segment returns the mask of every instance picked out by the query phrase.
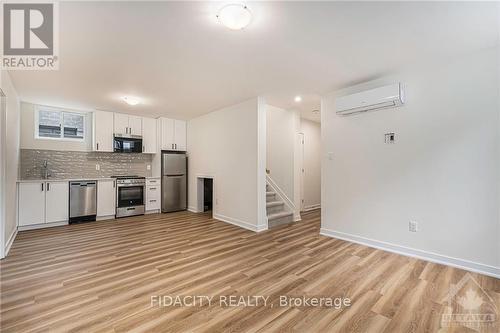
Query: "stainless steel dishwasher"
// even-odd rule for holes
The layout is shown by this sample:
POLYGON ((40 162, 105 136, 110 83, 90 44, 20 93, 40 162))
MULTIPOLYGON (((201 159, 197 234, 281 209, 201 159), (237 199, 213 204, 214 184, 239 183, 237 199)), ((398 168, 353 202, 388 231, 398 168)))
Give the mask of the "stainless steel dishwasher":
POLYGON ((71 181, 70 184, 69 217, 69 223, 83 222, 88 221, 96 221, 97 205, 97 181, 71 181))

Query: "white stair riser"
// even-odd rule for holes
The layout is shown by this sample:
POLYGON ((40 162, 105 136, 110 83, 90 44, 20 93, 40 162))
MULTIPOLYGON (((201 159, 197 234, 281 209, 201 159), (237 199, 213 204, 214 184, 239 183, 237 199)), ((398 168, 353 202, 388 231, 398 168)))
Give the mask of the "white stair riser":
POLYGON ((272 193, 274 194, 267 194, 266 197, 266 202, 269 202, 276 201, 276 194, 272 193))
POLYGON ((289 215, 283 217, 271 220, 268 221, 268 227, 270 228, 285 224, 287 224, 293 222, 293 215, 289 215))
POLYGON ((268 215, 284 211, 284 204, 279 205, 270 207, 267 207, 267 213, 268 215))

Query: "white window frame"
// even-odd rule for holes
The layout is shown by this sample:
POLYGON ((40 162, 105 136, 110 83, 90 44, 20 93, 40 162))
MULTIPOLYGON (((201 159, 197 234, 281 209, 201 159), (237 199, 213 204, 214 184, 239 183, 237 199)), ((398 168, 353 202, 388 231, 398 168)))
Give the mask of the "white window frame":
POLYGON ((88 113, 84 112, 71 110, 52 107, 38 105, 35 106, 34 123, 34 135, 35 139, 40 140, 51 140, 62 141, 81 142, 85 142, 88 134, 87 131, 87 117, 88 113), (39 135, 39 111, 51 111, 60 113, 60 122, 61 130, 60 137, 45 137, 39 135), (63 125, 64 114, 82 115, 84 119, 83 124, 83 138, 70 138, 64 137, 64 123, 63 125))

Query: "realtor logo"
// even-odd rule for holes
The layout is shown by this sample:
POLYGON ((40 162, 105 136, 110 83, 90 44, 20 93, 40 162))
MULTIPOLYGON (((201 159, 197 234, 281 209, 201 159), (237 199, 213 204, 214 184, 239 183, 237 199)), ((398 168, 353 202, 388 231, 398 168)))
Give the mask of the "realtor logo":
POLYGON ((58 59, 57 55, 58 47, 58 26, 57 22, 58 6, 56 2, 17 3, 13 2, 7 2, 2 5, 3 30, 2 57, 1 68, 11 70, 47 70, 58 69, 58 59))
POLYGON ((491 297, 473 277, 470 273, 466 273, 464 276, 456 285, 452 285, 448 294, 444 297, 442 301, 445 306, 444 312, 441 319, 441 327, 447 327, 467 328, 474 331, 491 330, 497 332, 498 327, 498 310, 494 301, 491 297))

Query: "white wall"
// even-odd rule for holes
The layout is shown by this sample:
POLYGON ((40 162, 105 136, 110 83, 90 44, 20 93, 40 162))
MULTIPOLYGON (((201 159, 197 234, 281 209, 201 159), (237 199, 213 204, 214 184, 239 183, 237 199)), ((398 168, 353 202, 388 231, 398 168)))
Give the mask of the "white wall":
POLYGON ((281 189, 288 198, 293 202, 294 188, 294 144, 295 140, 294 121, 294 112, 269 105, 266 106, 267 120, 267 136, 266 140, 267 144, 267 168, 270 172, 269 176, 281 189))
POLYGON ((4 197, 5 211, 3 215, 5 219, 4 228, 4 236, 3 243, 4 247, 8 249, 11 244, 14 235, 17 230, 17 201, 16 182, 18 178, 19 164, 19 156, 20 108, 18 95, 11 81, 9 74, 5 71, 1 71, 1 88, 6 96, 5 134, 5 170, 4 197))
POLYGON ((255 98, 193 119, 187 122, 188 179, 188 205, 190 210, 196 210, 197 204, 197 176, 214 176, 214 218, 238 225, 254 231, 258 231, 265 227, 259 213, 259 198, 263 195, 265 201, 265 189, 262 194, 258 193, 259 161, 262 165, 262 158, 259 154, 258 148, 259 142, 259 116, 263 111, 259 109, 259 99, 255 98))
POLYGON ((319 208, 321 203, 321 128, 319 123, 301 118, 301 131, 304 135, 304 156, 303 160, 304 172, 303 192, 304 206, 304 210, 319 208))
POLYGON ((39 139, 35 138, 35 105, 30 103, 22 102, 21 105, 21 149, 59 150, 76 151, 91 151, 92 147, 92 120, 91 113, 87 112, 85 124, 85 141, 63 140, 39 139))
POLYGON ((325 96, 322 100, 322 233, 383 247, 492 274, 500 275, 499 174, 500 170, 499 100, 499 49, 493 48, 433 66, 399 73, 325 96), (408 101, 404 107, 344 117, 335 116, 335 97, 399 81, 406 83, 408 101), (396 143, 391 145, 384 144, 384 132, 396 132, 396 143), (419 223, 418 233, 408 232, 408 223, 413 220, 419 223), (333 153, 331 161, 328 157, 329 152, 333 153))

